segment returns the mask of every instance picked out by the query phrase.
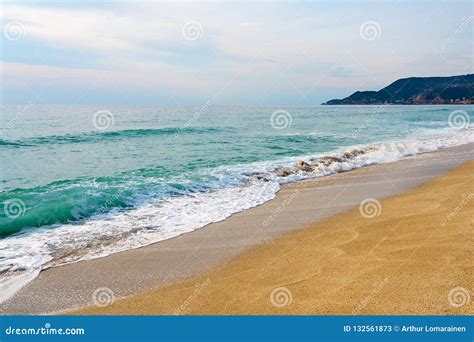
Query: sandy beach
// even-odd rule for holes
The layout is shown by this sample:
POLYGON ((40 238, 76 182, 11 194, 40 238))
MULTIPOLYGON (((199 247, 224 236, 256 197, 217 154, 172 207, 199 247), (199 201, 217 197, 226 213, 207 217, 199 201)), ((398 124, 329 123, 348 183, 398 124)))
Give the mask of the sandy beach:
POLYGON ((221 267, 196 277, 119 301, 105 308, 90 307, 76 312, 83 314, 313 314, 473 314, 473 307, 466 297, 474 281, 473 251, 474 185, 474 161, 470 161, 450 172, 412 191, 386 199, 375 205, 353 210, 284 236, 243 255, 221 267))
POLYGON ((87 341, 300 342, 391 342, 474 342, 474 66, 472 58, 473 1, 343 1, 219 1, 81 1, 10 1, 1 3, 2 33, 0 120, 0 342, 26 339, 87 341))
POLYGON ((444 314, 472 313, 472 305, 449 306, 448 295, 452 289, 460 288, 469 290, 472 283, 472 203, 469 199, 453 218, 446 218, 473 191, 473 144, 468 144, 435 152, 409 157, 397 162, 375 165, 331 176, 285 185, 275 199, 193 232, 145 247, 101 258, 48 269, 2 306, 1 313, 24 314, 71 313, 78 314, 444 314), (105 307, 94 306, 102 289, 106 289, 102 304, 114 303, 105 307), (367 216, 376 215, 372 218, 362 217, 359 208, 362 201, 367 201, 367 216), (69 310, 82 307, 87 307, 73 312, 69 310))

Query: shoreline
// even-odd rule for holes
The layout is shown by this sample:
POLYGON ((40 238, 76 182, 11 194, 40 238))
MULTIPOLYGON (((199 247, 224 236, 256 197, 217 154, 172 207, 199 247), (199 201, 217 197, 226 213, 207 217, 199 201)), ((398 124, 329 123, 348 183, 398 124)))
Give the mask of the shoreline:
POLYGON ((258 206, 233 215, 225 220, 173 238, 140 248, 114 254, 103 258, 79 262, 46 270, 2 306, 1 314, 39 314, 59 312, 93 304, 93 293, 99 288, 109 288, 117 299, 176 282, 208 271, 255 247, 312 223, 317 222, 357 206, 361 200, 370 197, 381 198, 407 191, 432 178, 443 174, 462 162, 474 158, 473 143, 409 157, 396 162, 375 165, 316 179, 306 180, 286 185, 279 191, 276 198, 258 206), (47 298, 52 293, 58 297, 47 298), (328 204, 327 198, 333 199, 328 204))
POLYGON ((287 234, 241 255, 231 261, 201 275, 160 288, 144 292, 106 305, 102 308, 95 306, 86 307, 69 313, 83 315, 302 315, 472 315, 474 311, 470 296, 474 279, 473 266, 471 262, 472 248, 472 227, 474 211, 474 159, 441 176, 437 177, 417 188, 346 212, 287 234))

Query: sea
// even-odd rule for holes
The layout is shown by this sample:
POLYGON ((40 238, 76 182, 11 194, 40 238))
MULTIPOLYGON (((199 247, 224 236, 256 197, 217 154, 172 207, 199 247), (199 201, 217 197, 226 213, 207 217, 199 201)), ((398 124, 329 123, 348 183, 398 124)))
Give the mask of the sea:
POLYGON ((405 106, 387 105, 373 106, 215 106, 209 102, 203 105, 186 107, 172 106, 4 105, 0 107, 0 301, 7 300, 45 269, 141 247, 190 232, 271 200, 284 184, 310 178, 321 177, 374 164, 392 162, 408 156, 435 151, 442 148, 474 142, 474 106, 467 105, 405 106))

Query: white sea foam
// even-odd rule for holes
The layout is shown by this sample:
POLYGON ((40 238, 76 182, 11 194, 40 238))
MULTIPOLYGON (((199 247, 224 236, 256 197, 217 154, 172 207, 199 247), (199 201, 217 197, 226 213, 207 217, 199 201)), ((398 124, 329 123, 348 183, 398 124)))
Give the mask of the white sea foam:
POLYGON ((435 135, 428 131, 411 138, 399 141, 347 148, 328 154, 303 158, 313 166, 310 172, 301 171, 294 163, 300 158, 293 158, 278 162, 257 163, 239 167, 242 178, 248 180, 239 186, 224 187, 215 191, 175 197, 141 206, 133 210, 117 211, 97 216, 79 223, 46 227, 0 240, 0 278, 1 302, 9 299, 28 282, 35 278, 41 269, 73 262, 106 256, 114 253, 144 246, 192 231, 211 223, 223 220, 235 213, 261 204, 273 198, 279 189, 281 184, 314 177, 319 177, 378 163, 384 163, 398 160, 406 156, 433 151, 443 148, 474 142, 474 131, 472 127, 461 131, 445 130, 437 130, 435 135), (285 163, 290 172, 283 177, 276 172, 285 163), (264 174, 266 180, 247 176, 256 173, 264 174))
MULTIPOLYGON (((290 173, 284 177, 278 177, 278 172, 268 172, 263 174, 268 178, 282 184, 320 176, 324 176, 340 172, 349 171, 358 168, 371 165, 396 161, 408 156, 435 151, 444 148, 456 146, 474 142, 474 127, 471 127, 461 130, 456 130, 449 128, 437 130, 424 130, 404 140, 384 142, 363 146, 356 146, 343 148, 330 154, 326 153, 315 156, 309 156, 305 158, 293 158, 290 160, 286 160, 286 164, 294 163, 292 165, 284 167, 290 173), (309 163, 312 167, 312 172, 306 172, 297 167, 296 162, 302 159, 309 163)), ((271 171, 281 170, 280 167, 271 171)))
POLYGON ((140 247, 187 233, 213 222, 221 221, 235 213, 261 204, 273 198, 280 187, 278 183, 253 180, 244 186, 236 186, 211 192, 178 197, 150 204, 131 210, 100 215, 81 223, 54 226, 38 229, 33 232, 10 237, 0 241, 0 271, 6 272, 0 278, 1 301, 7 300, 18 290, 35 277, 39 272, 32 273, 31 270, 37 270, 68 263, 101 257, 126 250, 140 247))

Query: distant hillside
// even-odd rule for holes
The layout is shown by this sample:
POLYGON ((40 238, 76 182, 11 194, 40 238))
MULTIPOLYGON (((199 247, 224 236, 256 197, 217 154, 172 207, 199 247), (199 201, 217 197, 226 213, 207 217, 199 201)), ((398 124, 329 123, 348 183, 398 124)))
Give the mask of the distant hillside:
POLYGON ((343 99, 334 99, 326 102, 325 105, 343 105, 366 104, 470 104, 474 103, 474 74, 445 77, 412 77, 397 80, 388 86, 378 91, 358 91, 343 99))

